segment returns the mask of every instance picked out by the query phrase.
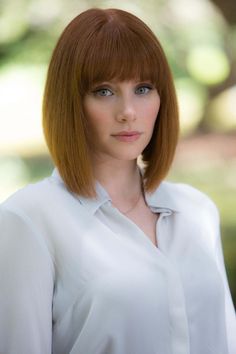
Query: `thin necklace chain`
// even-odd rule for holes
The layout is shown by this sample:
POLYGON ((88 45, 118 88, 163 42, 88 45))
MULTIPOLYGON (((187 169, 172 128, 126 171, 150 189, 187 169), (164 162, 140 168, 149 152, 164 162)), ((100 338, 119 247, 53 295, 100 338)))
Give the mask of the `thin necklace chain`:
POLYGON ((143 182, 142 181, 142 175, 141 178, 141 191, 137 199, 131 208, 130 208, 126 211, 122 211, 122 210, 118 208, 118 209, 121 213, 125 215, 132 211, 137 205, 139 201, 144 194, 143 182))
POLYGON ((121 212, 122 213, 126 215, 127 214, 133 210, 137 205, 139 201, 140 200, 142 195, 142 190, 137 200, 131 208, 126 211, 122 211, 119 209, 121 212))

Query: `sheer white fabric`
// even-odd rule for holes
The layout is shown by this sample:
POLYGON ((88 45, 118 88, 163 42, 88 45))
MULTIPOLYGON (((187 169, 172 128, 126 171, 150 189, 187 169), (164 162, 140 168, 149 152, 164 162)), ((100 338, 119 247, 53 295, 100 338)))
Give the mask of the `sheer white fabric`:
POLYGON ((160 215, 156 225, 158 248, 150 240, 134 223, 112 206, 109 196, 97 182, 98 200, 86 199, 69 193, 55 168, 52 176, 40 182, 28 186, 17 192, 0 206, 0 353, 11 354, 163 354, 236 354, 236 319, 225 270, 219 227, 218 210, 209 197, 189 185, 163 182, 154 193, 145 195, 149 207, 160 215))

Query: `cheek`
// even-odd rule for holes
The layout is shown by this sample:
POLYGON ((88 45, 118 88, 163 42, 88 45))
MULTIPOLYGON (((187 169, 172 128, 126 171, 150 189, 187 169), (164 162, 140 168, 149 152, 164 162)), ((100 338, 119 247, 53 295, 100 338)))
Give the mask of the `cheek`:
POLYGON ((148 118, 147 121, 148 125, 151 127, 153 127, 157 118, 159 112, 160 106, 159 102, 155 102, 153 105, 149 105, 146 110, 145 113, 146 117, 148 118))
POLYGON ((158 95, 154 103, 153 104, 153 115, 156 117, 157 116, 160 109, 160 98, 158 95))
POLYGON ((104 112, 100 110, 89 109, 86 113, 86 117, 88 125, 88 131, 89 137, 91 144, 95 144, 106 140, 109 133, 111 129, 111 125, 109 120, 109 116, 104 112))
POLYGON ((96 129, 99 126, 104 125, 102 126, 107 126, 108 123, 109 125, 109 115, 105 109, 99 105, 91 104, 92 105, 87 105, 84 110, 85 116, 90 126, 92 126, 96 129))

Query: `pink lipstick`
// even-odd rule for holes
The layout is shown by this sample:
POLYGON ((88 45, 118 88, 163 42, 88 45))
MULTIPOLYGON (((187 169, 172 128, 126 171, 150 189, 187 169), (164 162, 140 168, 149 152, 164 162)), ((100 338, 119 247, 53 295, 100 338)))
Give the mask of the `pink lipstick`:
POLYGON ((136 131, 121 131, 121 132, 111 135, 115 138, 120 141, 127 142, 132 142, 138 140, 141 134, 140 132, 136 131))

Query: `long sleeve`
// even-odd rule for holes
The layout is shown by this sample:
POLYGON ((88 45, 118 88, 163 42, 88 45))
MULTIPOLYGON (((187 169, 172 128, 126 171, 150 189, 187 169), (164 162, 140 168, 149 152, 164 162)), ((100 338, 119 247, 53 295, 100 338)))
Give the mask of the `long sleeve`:
POLYGON ((227 330, 228 340, 229 353, 231 354, 235 354, 236 352, 236 316, 234 307, 231 296, 227 278, 224 261, 220 234, 219 232, 219 237, 218 237, 216 245, 216 249, 217 261, 220 272, 223 278, 225 291, 225 299, 226 321, 226 326, 227 330))
POLYGON ((220 228, 220 222, 219 213, 217 207, 215 207, 216 223, 215 225, 217 238, 215 244, 215 252, 217 265, 221 275, 223 279, 225 292, 225 301, 226 321, 226 325, 227 335, 229 354, 236 354, 236 316, 234 307, 229 287, 225 265, 222 244, 220 228))
POLYGON ((35 354, 47 354, 51 353, 52 322, 52 304, 53 282, 53 267, 50 255, 43 241, 39 236, 30 220, 25 216, 18 213, 0 208, 0 282, 1 286, 0 293, 0 353, 9 354, 24 354, 28 353, 35 354))

